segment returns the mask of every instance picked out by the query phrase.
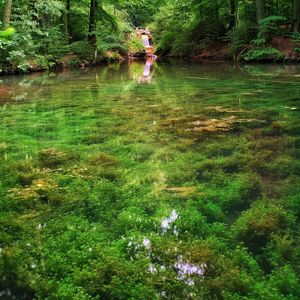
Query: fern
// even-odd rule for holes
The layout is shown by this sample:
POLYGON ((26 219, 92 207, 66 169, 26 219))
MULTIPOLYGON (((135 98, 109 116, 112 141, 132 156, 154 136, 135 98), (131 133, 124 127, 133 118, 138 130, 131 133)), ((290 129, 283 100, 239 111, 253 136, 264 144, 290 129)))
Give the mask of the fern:
POLYGON ((268 60, 275 60, 273 61, 283 60, 284 58, 284 54, 280 51, 277 49, 273 48, 269 47, 271 48, 258 48, 252 49, 246 53, 243 57, 246 61, 261 60, 259 61, 268 60))
POLYGON ((286 23, 287 19, 285 17, 277 16, 270 16, 268 17, 263 19, 259 21, 259 28, 258 37, 255 41, 254 39, 254 44, 258 45, 262 45, 271 41, 273 37, 280 34, 279 26, 285 23, 286 23))

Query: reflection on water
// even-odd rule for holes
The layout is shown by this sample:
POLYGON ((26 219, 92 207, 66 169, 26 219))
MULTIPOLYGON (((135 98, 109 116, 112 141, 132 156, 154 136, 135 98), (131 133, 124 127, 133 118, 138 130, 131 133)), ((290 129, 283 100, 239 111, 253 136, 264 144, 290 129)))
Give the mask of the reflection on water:
POLYGON ((265 77, 274 78, 278 77, 295 78, 299 78, 300 76, 300 69, 299 65, 292 65, 270 64, 263 64, 255 65, 250 64, 252 65, 245 65, 241 67, 240 68, 241 72, 245 72, 254 77, 265 77))
MULTIPOLYGON (((263 80, 259 86, 264 86, 264 80, 280 79, 284 82, 291 79, 297 82, 300 81, 300 65, 249 65, 234 67, 228 64, 211 64, 207 65, 203 64, 177 63, 157 63, 155 57, 148 57, 145 63, 141 62, 134 62, 119 64, 113 64, 106 67, 93 68, 60 73, 56 74, 52 73, 32 74, 31 75, 3 77, 0 83, 0 103, 31 101, 42 99, 48 91, 49 94, 55 89, 59 89, 65 84, 74 90, 83 86, 87 89, 90 85, 92 89, 101 88, 105 82, 111 81, 110 84, 117 84, 125 89, 134 87, 134 80, 138 83, 150 83, 159 78, 160 81, 169 80, 174 75, 174 82, 180 78, 185 84, 190 79, 189 85, 194 85, 193 80, 208 80, 225 79, 240 80, 259 79, 263 80), (155 77, 155 69, 157 73, 155 77)), ((260 89, 255 89, 252 93, 258 93, 260 89)), ((237 82, 232 82, 233 87, 237 82)))
POLYGON ((155 56, 152 56, 147 58, 143 71, 143 75, 139 77, 138 83, 151 83, 152 77, 154 73, 153 68, 153 66, 155 62, 156 58, 155 56))

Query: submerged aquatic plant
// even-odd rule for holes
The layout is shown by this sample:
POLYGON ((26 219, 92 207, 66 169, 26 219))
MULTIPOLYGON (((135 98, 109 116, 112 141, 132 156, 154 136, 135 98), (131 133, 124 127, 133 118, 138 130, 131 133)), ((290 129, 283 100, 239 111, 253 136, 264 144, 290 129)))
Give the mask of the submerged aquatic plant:
MULTIPOLYGON (((296 66, 282 68, 283 77, 276 66, 276 80, 269 76, 259 77, 253 64, 251 73, 240 73, 229 65, 161 64, 152 66, 154 71, 150 84, 140 84, 138 78, 143 74, 144 64, 134 63, 128 65, 112 65, 76 72, 38 76, 3 78, 4 103, 0 107, 0 286, 7 287, 13 297, 45 298, 88 299, 259 299, 271 296, 275 299, 299 298, 297 283, 299 275, 298 235, 300 210, 299 159, 300 134, 298 101, 300 92, 296 66)), ((267 67, 267 73, 272 73, 272 67, 267 67)))

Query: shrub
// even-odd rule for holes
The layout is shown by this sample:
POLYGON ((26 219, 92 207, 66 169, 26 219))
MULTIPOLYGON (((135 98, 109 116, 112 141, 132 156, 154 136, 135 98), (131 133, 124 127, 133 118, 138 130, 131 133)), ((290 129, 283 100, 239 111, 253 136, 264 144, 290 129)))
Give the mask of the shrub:
POLYGON ((256 33, 256 31, 254 27, 243 25, 228 33, 228 34, 230 41, 230 51, 232 54, 236 54, 241 50, 247 46, 248 46, 251 41, 255 37, 256 33))
POLYGON ((269 16, 259 21, 259 26, 258 39, 253 42, 257 45, 261 45, 270 42, 274 36, 275 36, 281 33, 280 32, 279 26, 285 23, 286 23, 287 19, 285 17, 279 16, 269 16))
POLYGON ((256 48, 252 49, 246 53, 243 57, 246 61, 252 61, 257 60, 259 61, 272 60, 274 61, 283 60, 285 56, 282 52, 277 49, 270 47, 269 48, 265 47, 267 48, 256 48))
POLYGON ((142 42, 141 38, 135 35, 136 34, 131 34, 127 42, 127 45, 128 51, 131 55, 135 56, 144 55, 146 54, 145 49, 142 42))
POLYGON ((92 48, 91 44, 86 41, 79 41, 72 43, 70 46, 70 51, 74 53, 79 56, 80 59, 85 59, 92 60, 94 55, 93 50, 93 46, 92 48))

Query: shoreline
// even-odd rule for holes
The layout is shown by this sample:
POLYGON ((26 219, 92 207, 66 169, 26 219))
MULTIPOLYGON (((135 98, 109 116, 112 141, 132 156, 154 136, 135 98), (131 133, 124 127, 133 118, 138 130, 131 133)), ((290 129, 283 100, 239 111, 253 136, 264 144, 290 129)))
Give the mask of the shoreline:
MULTIPOLYGON (((120 59, 110 59, 112 60, 103 59, 96 63, 90 63, 66 64, 66 65, 59 62, 55 65, 51 67, 46 67, 44 68, 40 66, 30 68, 26 71, 17 70, 13 72, 0 72, 0 77, 25 75, 42 73, 53 72, 57 73, 65 71, 80 70, 84 70, 88 68, 102 66, 119 63, 119 64, 128 63, 133 61, 138 62, 144 62, 148 59, 145 55, 144 57, 138 56, 134 57, 123 57, 120 59)), ((158 56, 157 60, 161 62, 176 61, 181 61, 198 63, 209 64, 227 63, 237 65, 299 65, 300 63, 300 58, 294 59, 276 60, 272 59, 256 60, 247 61, 243 60, 238 61, 227 57, 222 59, 212 58, 205 58, 201 55, 189 56, 173 56, 169 55, 167 56, 158 56)))

